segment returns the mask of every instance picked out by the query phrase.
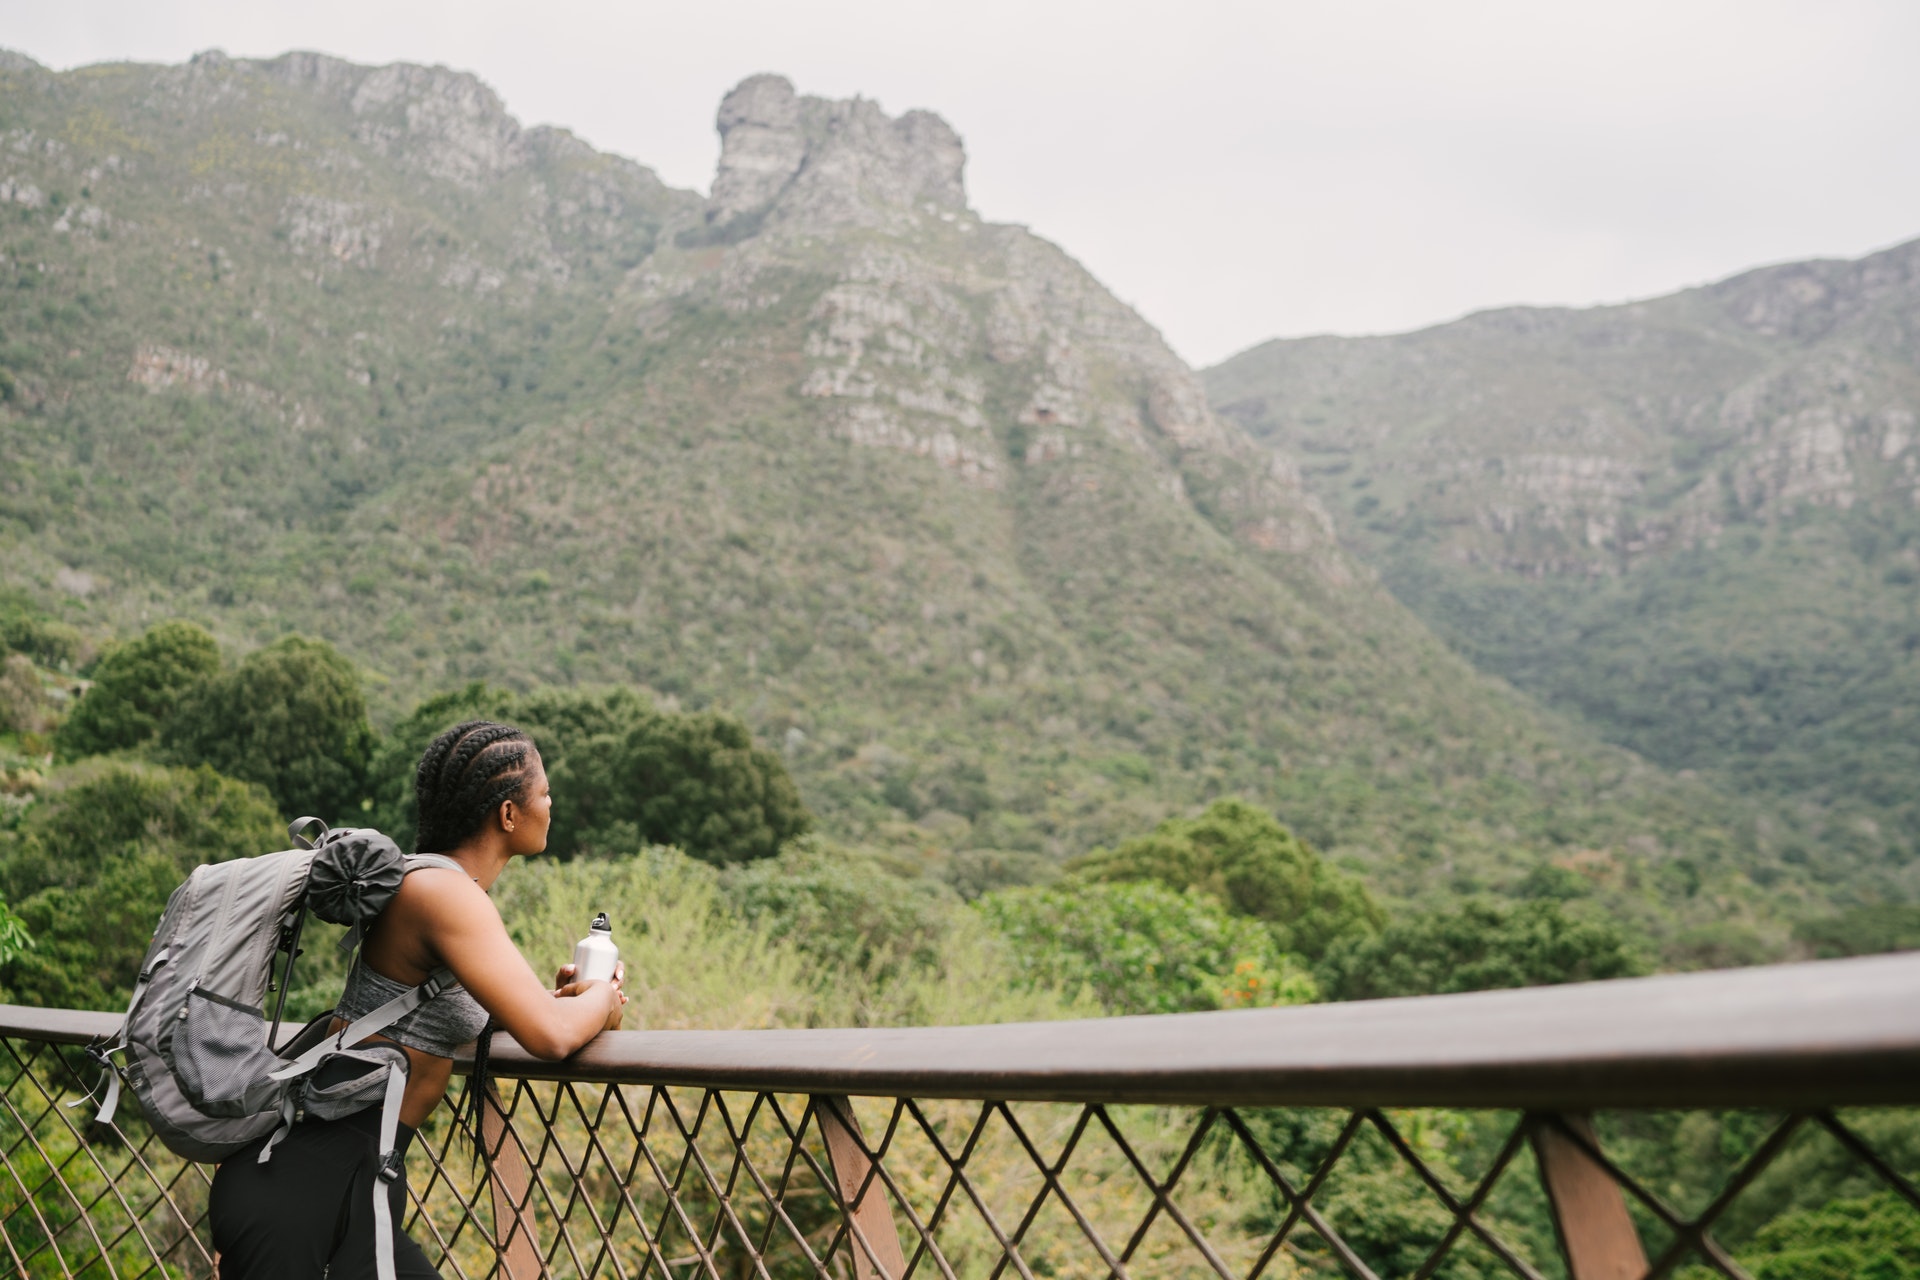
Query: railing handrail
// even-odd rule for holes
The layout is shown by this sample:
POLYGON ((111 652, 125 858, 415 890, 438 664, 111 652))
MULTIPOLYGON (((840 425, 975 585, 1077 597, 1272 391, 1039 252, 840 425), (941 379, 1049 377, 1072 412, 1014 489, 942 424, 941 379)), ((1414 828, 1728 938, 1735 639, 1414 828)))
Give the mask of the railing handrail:
MULTIPOLYGON (((1527 989, 1269 1009, 997 1025, 858 1029, 611 1032, 562 1063, 540 1061, 503 1034, 493 1044, 492 1069, 509 1077, 859 1095, 1223 1105, 1519 1107, 1570 1110, 1625 1107, 1910 1105, 1920 1103, 1920 952, 1527 989)), ((0 1005, 0 1036, 82 1044, 117 1027, 121 1015, 0 1005)))

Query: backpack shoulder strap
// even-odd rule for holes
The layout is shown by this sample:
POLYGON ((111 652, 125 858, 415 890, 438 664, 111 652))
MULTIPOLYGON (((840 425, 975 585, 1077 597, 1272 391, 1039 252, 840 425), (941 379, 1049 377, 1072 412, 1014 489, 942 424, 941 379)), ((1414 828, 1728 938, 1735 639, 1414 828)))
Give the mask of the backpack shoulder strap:
POLYGON ((326 1037, 284 1067, 272 1073, 271 1078, 277 1080, 291 1079, 309 1072, 327 1054, 358 1044, 369 1036, 379 1033, 455 984, 456 980, 452 970, 442 967, 434 970, 425 982, 404 992, 358 1018, 336 1035, 326 1037))

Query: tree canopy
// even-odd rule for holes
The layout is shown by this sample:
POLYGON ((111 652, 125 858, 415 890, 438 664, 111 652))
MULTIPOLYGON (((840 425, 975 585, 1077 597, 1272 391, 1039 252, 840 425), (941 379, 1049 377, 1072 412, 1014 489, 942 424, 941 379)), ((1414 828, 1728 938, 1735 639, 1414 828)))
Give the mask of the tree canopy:
POLYGON ((1643 971, 1643 964, 1620 929, 1611 922, 1574 917, 1557 901, 1539 900, 1510 905, 1487 899, 1472 899, 1455 906, 1410 914, 1394 921, 1376 937, 1343 939, 1332 946, 1315 971, 1330 998, 1344 1000, 1432 994, 1553 984, 1633 976, 1643 971))
POLYGON ((540 749, 554 792, 556 810, 549 850, 560 857, 629 853, 648 843, 671 845, 714 865, 772 857, 786 841, 808 830, 812 822, 781 759, 755 743, 743 723, 723 714, 663 712, 635 690, 621 686, 542 691, 522 696, 476 684, 424 702, 387 737, 375 765, 376 821, 405 846, 415 835, 413 767, 433 736, 466 719, 492 718, 522 726, 540 749))
POLYGON ((1385 916, 1361 881, 1334 868, 1265 811, 1236 798, 1215 801, 1197 818, 1169 818, 1148 834, 1132 838, 1111 849, 1096 849, 1068 865, 1082 879, 1104 882, 1152 880, 1175 890, 1195 890, 1209 895, 1235 913, 1272 924, 1283 949, 1318 958, 1335 939, 1369 936, 1379 928, 1385 916))
POLYGON ((375 739, 359 677, 353 666, 328 643, 290 635, 249 655, 236 667, 190 689, 161 733, 162 755, 172 763, 209 765, 230 777, 260 783, 288 816, 315 815, 331 823, 364 820, 362 809, 375 739))
POLYGON ((176 620, 158 623, 138 637, 105 653, 93 671, 91 688, 80 698, 55 734, 57 756, 70 761, 88 756, 141 747, 151 741, 172 718, 182 698, 220 672, 220 652, 212 635, 194 623, 176 620))
POLYGON ((1920 903, 1875 903, 1853 908, 1833 916, 1800 922, 1795 928, 1795 936, 1811 946, 1818 957, 1828 958, 1920 949, 1920 903))
POLYGON ((124 1004, 167 897, 199 864, 264 853, 285 846, 285 831, 270 799, 259 787, 226 778, 205 767, 171 769, 129 761, 93 761, 59 772, 14 829, 0 831, 0 891, 34 940, 0 971, 13 1000, 52 1007, 111 1009, 124 1004))

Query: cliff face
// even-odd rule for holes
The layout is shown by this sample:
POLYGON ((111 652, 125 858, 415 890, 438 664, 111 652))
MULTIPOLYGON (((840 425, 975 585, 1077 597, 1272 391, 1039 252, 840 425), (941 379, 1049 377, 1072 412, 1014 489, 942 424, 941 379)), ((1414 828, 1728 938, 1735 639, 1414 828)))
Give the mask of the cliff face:
POLYGON ((1920 670, 1913 665, 1920 508, 1920 241, 1857 260, 1770 267, 1664 299, 1585 311, 1511 309, 1400 337, 1269 342, 1205 374, 1219 410, 1277 448, 1304 458, 1307 481, 1334 512, 1344 544, 1379 567, 1397 593, 1477 661, 1672 767, 1711 769, 1745 787, 1860 814, 1850 830, 1911 828, 1900 775, 1920 760, 1920 670))
MULTIPOLYGON (((365 68, 298 53, 256 63, 204 55, 188 67, 0 68, 0 182, 18 216, 0 234, 4 384, 0 518, 6 578, 104 631, 185 611, 247 645, 295 628, 328 636, 369 667, 388 711, 450 683, 634 681, 685 705, 726 705, 780 747, 829 828, 970 846, 1074 851, 1229 790, 1261 799, 1323 845, 1374 865, 1396 886, 1502 884, 1569 842, 1614 867, 1718 847, 1716 799, 1548 721, 1453 658, 1344 551, 1297 468, 1220 415, 1156 332, 1054 245, 967 207, 961 140, 937 116, 799 96, 778 76, 753 77, 720 105, 723 152, 710 201, 663 187, 648 170, 553 130, 522 129, 478 80, 436 67, 365 68)), ((1714 863, 1737 899, 1744 862, 1714 863)))

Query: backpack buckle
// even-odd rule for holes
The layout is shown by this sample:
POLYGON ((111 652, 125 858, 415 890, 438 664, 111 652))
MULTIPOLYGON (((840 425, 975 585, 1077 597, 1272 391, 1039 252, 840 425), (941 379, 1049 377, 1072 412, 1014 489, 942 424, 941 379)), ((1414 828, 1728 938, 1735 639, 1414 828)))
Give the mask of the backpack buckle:
POLYGON ((403 1172, 402 1156, 399 1150, 393 1149, 382 1154, 379 1161, 378 1176, 384 1182, 391 1183, 399 1179, 403 1172))

